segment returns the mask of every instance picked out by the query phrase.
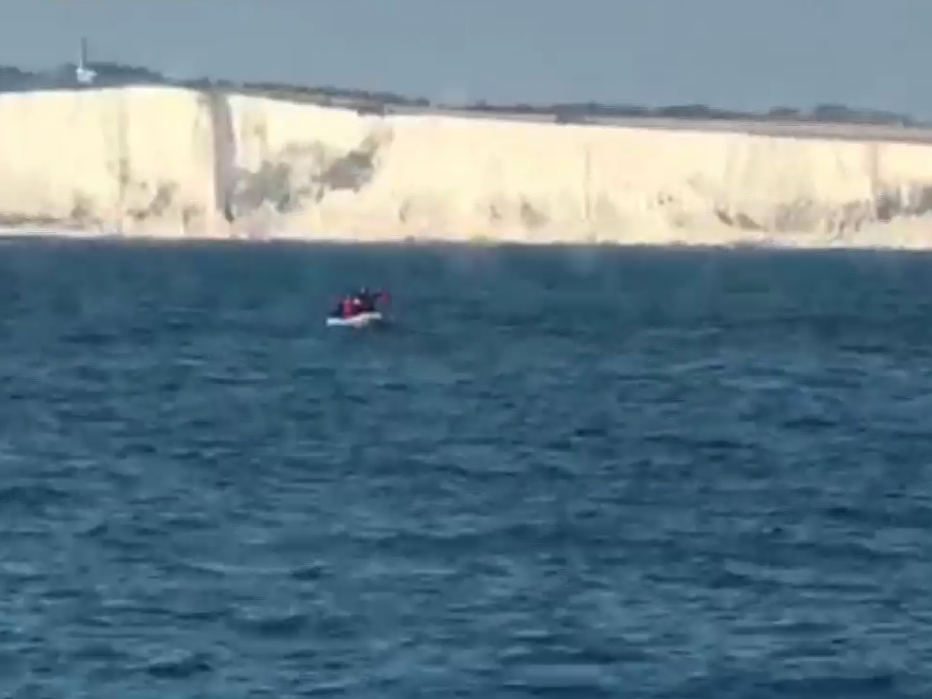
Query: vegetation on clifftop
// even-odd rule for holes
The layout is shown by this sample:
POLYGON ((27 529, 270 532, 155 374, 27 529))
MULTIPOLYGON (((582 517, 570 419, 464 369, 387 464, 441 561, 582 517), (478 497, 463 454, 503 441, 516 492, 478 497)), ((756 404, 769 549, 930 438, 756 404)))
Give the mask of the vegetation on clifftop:
MULTIPOLYGON (((94 87, 149 84, 184 86, 200 89, 219 89, 322 104, 354 108, 368 112, 381 113, 402 110, 454 109, 458 111, 534 116, 550 116, 563 123, 581 122, 589 118, 614 118, 626 117, 735 121, 800 122, 836 124, 864 124, 910 126, 929 126, 908 116, 881 110, 862 109, 836 104, 821 104, 810 110, 779 106, 764 112, 747 112, 711 107, 704 104, 689 104, 658 107, 590 102, 553 104, 491 104, 483 101, 467 104, 442 104, 420 97, 413 98, 393 93, 341 88, 330 86, 309 87, 270 82, 254 83, 241 83, 203 78, 192 80, 172 80, 157 72, 148 69, 107 62, 95 62, 90 65, 98 74, 94 87)), ((80 87, 75 80, 75 65, 67 64, 53 71, 31 72, 12 67, 0 66, 0 93, 44 89, 74 89, 80 87)))

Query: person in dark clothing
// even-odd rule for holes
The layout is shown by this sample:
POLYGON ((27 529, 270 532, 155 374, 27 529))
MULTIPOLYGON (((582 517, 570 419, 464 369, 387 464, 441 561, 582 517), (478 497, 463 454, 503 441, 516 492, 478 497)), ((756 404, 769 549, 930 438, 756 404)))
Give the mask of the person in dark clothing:
POLYGON ((379 300, 387 296, 382 292, 372 292, 366 287, 361 287, 357 293, 345 296, 338 304, 332 315, 336 317, 349 318, 353 317, 362 313, 371 313, 377 310, 376 305, 379 300))
POLYGON ((362 287, 356 295, 355 300, 357 303, 357 312, 364 313, 374 312, 376 309, 376 302, 379 295, 373 293, 366 287, 362 287))

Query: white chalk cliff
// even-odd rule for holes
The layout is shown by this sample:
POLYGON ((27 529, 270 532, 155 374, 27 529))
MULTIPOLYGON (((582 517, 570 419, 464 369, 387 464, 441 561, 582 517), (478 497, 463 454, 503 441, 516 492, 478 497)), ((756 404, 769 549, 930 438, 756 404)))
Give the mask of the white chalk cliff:
POLYGON ((166 237, 282 237, 375 240, 427 239, 550 242, 829 245, 932 247, 932 144, 914 135, 910 143, 895 132, 841 138, 829 127, 801 136, 787 127, 778 135, 711 128, 662 128, 646 125, 591 126, 427 115, 382 117, 353 111, 249 96, 160 87, 8 94, 0 96, 0 226, 22 230, 55 229, 166 237))

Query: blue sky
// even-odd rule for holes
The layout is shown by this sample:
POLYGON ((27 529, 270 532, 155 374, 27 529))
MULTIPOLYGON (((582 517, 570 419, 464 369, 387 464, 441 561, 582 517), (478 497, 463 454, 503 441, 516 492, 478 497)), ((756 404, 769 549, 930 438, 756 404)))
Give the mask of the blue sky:
POLYGON ((471 0, 467 3, 431 0, 0 0, 0 63, 38 69, 73 60, 80 35, 87 35, 93 56, 156 68, 183 77, 206 76, 386 89, 432 98, 507 101, 593 100, 657 105, 694 102, 744 109, 759 109, 777 105, 808 107, 823 101, 890 109, 932 118, 932 0, 471 0))

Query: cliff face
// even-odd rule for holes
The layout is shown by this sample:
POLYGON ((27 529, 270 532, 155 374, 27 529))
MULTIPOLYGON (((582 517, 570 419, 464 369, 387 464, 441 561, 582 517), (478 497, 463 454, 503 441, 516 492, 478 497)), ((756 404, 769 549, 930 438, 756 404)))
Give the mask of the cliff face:
POLYGON ((0 96, 0 226, 116 230, 135 235, 216 237, 241 236, 399 240, 412 237, 425 239, 643 243, 932 246, 932 144, 896 142, 897 132, 854 131, 841 138, 834 127, 820 126, 815 137, 785 124, 777 136, 758 126, 755 133, 669 124, 644 124, 633 120, 608 127, 441 116, 383 116, 269 99, 163 87, 10 94, 0 96))

